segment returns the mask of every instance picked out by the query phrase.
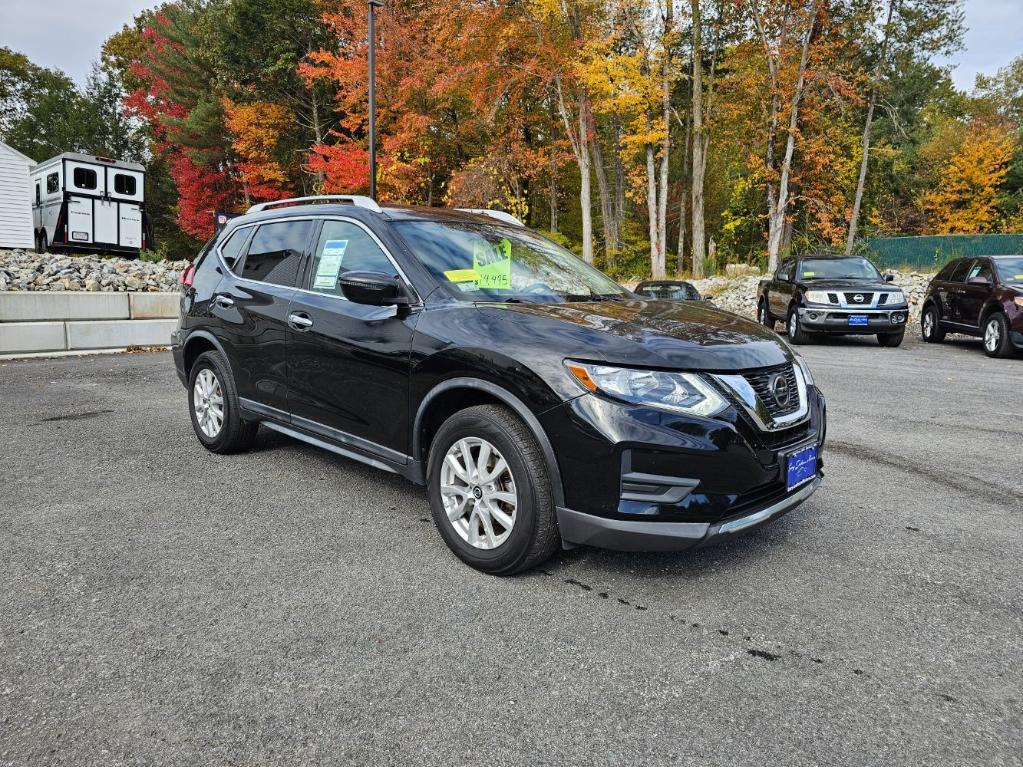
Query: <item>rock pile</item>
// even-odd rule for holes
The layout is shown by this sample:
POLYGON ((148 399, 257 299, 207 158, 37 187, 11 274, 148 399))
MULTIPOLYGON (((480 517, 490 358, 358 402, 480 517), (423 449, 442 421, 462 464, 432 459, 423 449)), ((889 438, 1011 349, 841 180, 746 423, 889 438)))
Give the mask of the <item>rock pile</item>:
POLYGON ((52 253, 38 254, 21 250, 0 250, 0 291, 79 291, 102 292, 172 292, 177 290, 180 272, 188 265, 186 261, 147 262, 116 257, 103 257, 91 255, 73 256, 52 253))

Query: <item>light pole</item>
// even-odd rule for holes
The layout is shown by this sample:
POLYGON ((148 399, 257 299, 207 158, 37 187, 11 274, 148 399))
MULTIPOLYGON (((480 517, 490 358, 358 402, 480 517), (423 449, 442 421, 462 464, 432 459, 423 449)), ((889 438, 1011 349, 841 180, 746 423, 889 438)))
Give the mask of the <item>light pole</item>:
POLYGON ((383 6, 385 0, 368 0, 368 28, 369 46, 368 51, 369 85, 368 91, 369 97, 369 153, 370 175, 370 197, 376 200, 377 192, 376 150, 375 101, 375 8, 383 6))

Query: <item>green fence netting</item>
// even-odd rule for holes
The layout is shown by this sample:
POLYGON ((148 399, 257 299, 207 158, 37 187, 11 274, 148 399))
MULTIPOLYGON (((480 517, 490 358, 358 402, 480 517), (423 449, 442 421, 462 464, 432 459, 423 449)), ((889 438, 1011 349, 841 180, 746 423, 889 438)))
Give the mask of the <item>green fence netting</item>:
POLYGON ((980 234, 970 235, 917 236, 884 238, 867 238, 865 242, 867 254, 877 266, 892 268, 903 266, 929 270, 936 269, 953 258, 962 257, 1013 254, 1023 254, 1023 234, 980 234))

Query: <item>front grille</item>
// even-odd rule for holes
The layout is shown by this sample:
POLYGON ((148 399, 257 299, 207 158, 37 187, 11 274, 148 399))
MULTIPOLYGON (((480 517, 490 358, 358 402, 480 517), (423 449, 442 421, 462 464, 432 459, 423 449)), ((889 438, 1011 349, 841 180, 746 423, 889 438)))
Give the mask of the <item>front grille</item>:
POLYGON ((869 293, 845 292, 844 296, 847 304, 854 306, 869 306, 873 300, 873 293, 869 293), (862 300, 855 300, 858 295, 862 300))
POLYGON ((800 404, 798 386, 793 365, 782 365, 742 375, 754 390, 772 418, 777 419, 789 415, 798 411, 800 404), (775 381, 780 377, 784 379, 788 395, 787 401, 779 402, 775 395, 775 381))

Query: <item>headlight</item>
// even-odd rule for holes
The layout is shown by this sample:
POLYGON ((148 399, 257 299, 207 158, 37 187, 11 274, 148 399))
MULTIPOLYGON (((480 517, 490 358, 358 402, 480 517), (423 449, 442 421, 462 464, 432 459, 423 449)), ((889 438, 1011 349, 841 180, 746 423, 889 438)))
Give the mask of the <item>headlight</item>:
POLYGON ((906 302, 906 298, 904 292, 901 290, 895 290, 890 292, 889 291, 886 301, 886 305, 898 305, 906 302))
POLYGON ((823 304, 830 304, 831 302, 827 292, 825 291, 810 290, 805 292, 805 297, 808 302, 823 304))
POLYGON ((803 376, 805 383, 809 386, 814 386, 814 381, 811 372, 806 362, 802 356, 795 354, 795 360, 803 376))
POLYGON ((615 367, 570 361, 564 362, 571 375, 588 391, 601 393, 612 398, 635 404, 640 404, 674 412, 709 417, 725 409, 727 404, 723 397, 698 375, 689 373, 679 373, 615 367))

